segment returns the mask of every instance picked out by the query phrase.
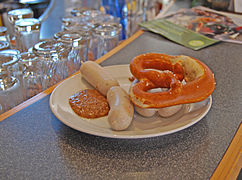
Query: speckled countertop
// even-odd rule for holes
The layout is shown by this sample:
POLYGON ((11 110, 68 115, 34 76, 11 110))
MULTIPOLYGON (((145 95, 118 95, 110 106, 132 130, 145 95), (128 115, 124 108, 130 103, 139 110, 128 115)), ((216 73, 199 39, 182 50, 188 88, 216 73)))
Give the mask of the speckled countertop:
MULTIPOLYGON (((201 60, 207 64, 215 74, 216 86, 213 96, 213 104, 208 114, 198 123, 186 129, 170 135, 144 139, 115 139, 93 136, 72 129, 60 122, 52 113, 49 107, 49 96, 45 97, 24 109, 0 122, 0 180, 27 179, 130 179, 173 179, 171 180, 182 179, 209 179, 223 156, 242 120, 242 93, 241 89, 242 85, 242 56, 241 45, 226 43, 220 43, 206 48, 199 51, 194 51, 167 40, 161 36, 151 33, 146 32, 120 51, 101 64, 104 66, 120 64, 128 64, 133 57, 142 53, 151 52, 157 52, 175 55, 182 54, 192 56, 201 60)), ((52 37, 54 33, 60 31, 61 21, 52 21, 63 17, 64 0, 58 0, 58 6, 56 6, 50 16, 42 25, 41 38, 47 38, 52 37)), ((175 9, 186 6, 182 1, 177 1, 174 7, 175 9)))
POLYGON ((115 139, 93 136, 72 129, 61 123, 52 113, 49 107, 49 95, 33 104, 0 122, 0 179, 104 179, 204 179, 209 179, 223 156, 226 150, 242 120, 242 93, 241 89, 242 85, 242 60, 241 45, 226 43, 220 43, 198 51, 191 50, 167 40, 160 36, 152 33, 145 32, 144 34, 101 64, 104 66, 118 64, 127 64, 135 56, 142 53, 151 52, 158 52, 175 55, 182 54, 192 56, 201 60, 207 64, 215 74, 216 84, 216 88, 213 94, 213 103, 210 111, 200 122, 186 129, 173 134, 164 136, 144 139, 115 139))

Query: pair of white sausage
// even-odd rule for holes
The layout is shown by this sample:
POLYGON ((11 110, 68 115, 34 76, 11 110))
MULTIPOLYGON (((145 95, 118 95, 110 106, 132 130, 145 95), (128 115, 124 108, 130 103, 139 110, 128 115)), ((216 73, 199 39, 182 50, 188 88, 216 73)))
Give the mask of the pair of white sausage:
POLYGON ((91 61, 86 61, 88 62, 83 63, 80 69, 80 71, 83 77, 95 88, 101 93, 105 96, 107 96, 108 104, 109 102, 110 110, 108 116, 108 121, 110 125, 113 130, 124 130, 128 128, 132 121, 134 112, 133 104, 131 102, 128 95, 125 90, 122 89, 119 85, 118 81, 113 78, 112 77, 105 69, 96 63, 91 61))
POLYGON ((172 106, 163 108, 156 109, 150 108, 140 108, 136 106, 135 107, 136 112, 145 117, 149 117, 153 116, 157 111, 158 113, 161 117, 165 117, 166 118, 171 116, 177 113, 182 107, 182 105, 174 105, 176 106, 172 106))
MULTIPOLYGON (((137 113, 145 117, 152 117, 157 111, 158 113, 161 117, 165 117, 166 118, 171 116, 177 113, 182 107, 182 105, 174 105, 176 106, 172 106, 163 108, 141 108, 137 106, 135 106, 135 109, 137 113)), ((166 91, 169 89, 165 88, 159 88, 155 89, 151 89, 150 91, 151 93, 154 92, 166 91)), ((132 86, 133 85, 139 81, 136 79, 132 82, 132 86)))

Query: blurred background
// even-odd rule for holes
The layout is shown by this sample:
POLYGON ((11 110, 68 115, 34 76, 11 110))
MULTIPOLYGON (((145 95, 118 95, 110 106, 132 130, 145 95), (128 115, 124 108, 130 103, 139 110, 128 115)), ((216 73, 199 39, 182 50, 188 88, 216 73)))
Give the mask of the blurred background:
MULTIPOLYGON (((123 26, 127 26, 127 20, 125 16, 128 13, 135 13, 136 9, 141 15, 142 11, 147 11, 147 13, 143 14, 142 20, 149 19, 161 12, 164 7, 169 4, 172 0, 1 0, 0 5, 0 25, 9 27, 9 23, 7 19, 7 12, 14 9, 25 8, 31 8, 34 13, 34 18, 41 18, 43 32, 40 33, 41 39, 50 37, 61 29, 61 20, 64 16, 68 16, 73 8, 82 7, 97 9, 103 11, 116 17, 120 17, 120 22, 123 26)), ((181 7, 187 8, 201 5, 217 10, 227 11, 240 13, 240 8, 238 7, 242 1, 240 0, 174 0, 181 7)), ((176 5, 172 5, 174 6, 173 11, 176 5)), ((125 35, 122 36, 125 38, 125 35)))

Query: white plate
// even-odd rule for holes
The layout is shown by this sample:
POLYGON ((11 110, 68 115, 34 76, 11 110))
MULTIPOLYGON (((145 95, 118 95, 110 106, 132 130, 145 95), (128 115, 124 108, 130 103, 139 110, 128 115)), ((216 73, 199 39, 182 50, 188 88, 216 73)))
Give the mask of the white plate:
MULTIPOLYGON (((94 135, 113 138, 126 138, 130 139, 139 138, 143 138, 159 136, 170 134, 184 129, 191 126, 199 121, 207 114, 210 109, 212 102, 212 98, 211 96, 202 102, 184 105, 182 109, 178 113, 173 116, 169 118, 161 118, 160 116, 156 115, 150 118, 146 118, 139 115, 135 112, 133 121, 131 125, 127 130, 123 131, 112 131, 107 121, 107 117, 98 118, 94 119, 86 119, 79 116, 74 113, 70 106, 68 101, 69 97, 80 90, 88 88, 92 88, 82 77, 80 73, 65 80, 59 85, 55 88, 50 97, 50 107, 52 111, 58 119, 66 125, 70 127, 79 131, 94 135)), ((122 87, 127 91, 128 91, 130 84, 129 77, 131 77, 128 65, 117 65, 113 66, 108 66, 104 68, 111 73, 113 77, 117 79, 122 87)))

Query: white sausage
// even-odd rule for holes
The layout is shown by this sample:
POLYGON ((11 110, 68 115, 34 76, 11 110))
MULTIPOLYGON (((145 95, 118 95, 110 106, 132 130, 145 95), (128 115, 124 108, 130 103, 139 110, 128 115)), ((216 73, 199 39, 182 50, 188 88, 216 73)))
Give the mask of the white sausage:
POLYGON ((157 109, 147 108, 141 108, 137 106, 135 106, 135 108, 136 112, 145 117, 150 117, 154 115, 157 111, 157 109))
POLYGON ((105 96, 106 96, 109 89, 113 86, 119 86, 119 85, 118 81, 113 78, 112 77, 105 69, 98 64, 92 61, 85 61, 81 66, 80 71, 83 77, 96 89, 102 94, 105 96))
POLYGON ((177 113, 182 107, 182 105, 176 105, 174 106, 173 106, 162 108, 161 107, 158 111, 159 115, 163 117, 169 117, 177 113))
POLYGON ((108 116, 108 121, 110 125, 113 130, 124 130, 128 128, 131 123, 133 118, 134 112, 133 104, 132 104, 126 91, 119 86, 115 86, 110 88, 107 94, 107 99, 109 103, 110 109, 108 116))
POLYGON ((156 108, 142 108, 135 106, 135 108, 136 112, 145 117, 149 117, 153 116, 157 111, 159 115, 163 117, 169 117, 177 113, 182 107, 182 105, 174 105, 176 106, 172 106, 163 108, 154 109, 156 108))
MULTIPOLYGON (((145 117, 151 117, 157 112, 158 112, 160 116, 165 117, 169 117, 177 113, 182 107, 182 105, 174 105, 176 106, 172 106, 163 108, 141 108, 137 106, 135 106, 135 109, 137 113, 145 117)), ((167 91, 169 89, 165 88, 155 88, 157 89, 153 89, 149 90, 150 93, 159 92, 167 91)), ((138 81, 139 80, 135 79, 132 84, 133 85, 138 82, 138 81)))

